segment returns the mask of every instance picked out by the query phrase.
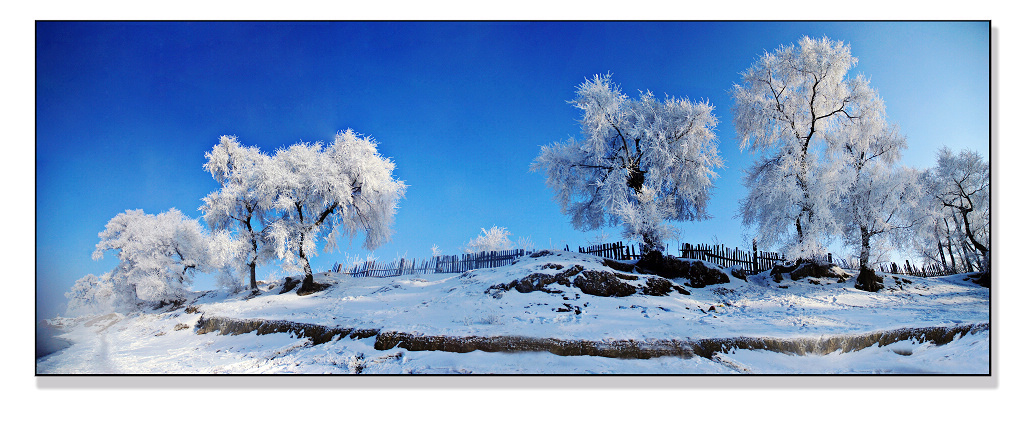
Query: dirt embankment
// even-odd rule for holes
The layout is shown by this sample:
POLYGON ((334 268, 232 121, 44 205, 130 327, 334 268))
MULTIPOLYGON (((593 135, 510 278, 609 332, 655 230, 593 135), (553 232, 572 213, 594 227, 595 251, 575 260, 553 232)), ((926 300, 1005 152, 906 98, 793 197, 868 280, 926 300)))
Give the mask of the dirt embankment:
POLYGON ((690 358, 697 356, 711 359, 714 355, 734 349, 763 350, 798 355, 831 353, 836 351, 851 352, 873 346, 884 346, 900 341, 914 339, 920 343, 929 342, 942 346, 960 336, 990 329, 988 323, 940 327, 908 328, 867 333, 808 338, 743 337, 689 340, 650 340, 644 341, 622 340, 569 340, 512 336, 478 337, 435 336, 370 329, 342 328, 284 321, 242 319, 203 316, 196 325, 196 334, 215 332, 234 335, 255 332, 259 335, 288 332, 302 338, 310 338, 314 345, 345 338, 358 339, 376 337, 374 347, 378 350, 400 348, 412 351, 439 351, 465 353, 473 351, 496 352, 547 352, 562 356, 594 356, 630 359, 645 359, 667 356, 690 358))

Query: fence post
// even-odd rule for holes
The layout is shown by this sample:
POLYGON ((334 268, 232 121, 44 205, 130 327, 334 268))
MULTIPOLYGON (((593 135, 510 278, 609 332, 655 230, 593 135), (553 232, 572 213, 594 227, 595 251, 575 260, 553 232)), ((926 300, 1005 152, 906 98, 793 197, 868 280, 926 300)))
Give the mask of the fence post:
POLYGON ((753 268, 752 268, 755 274, 759 272, 759 266, 757 260, 758 259, 757 254, 758 256, 756 237, 753 241, 752 245, 753 251, 753 268))

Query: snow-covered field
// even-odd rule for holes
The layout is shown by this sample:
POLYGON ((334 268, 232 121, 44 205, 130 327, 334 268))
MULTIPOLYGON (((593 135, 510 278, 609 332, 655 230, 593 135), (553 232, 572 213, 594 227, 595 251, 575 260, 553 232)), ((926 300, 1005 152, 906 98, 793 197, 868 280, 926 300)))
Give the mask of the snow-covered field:
MULTIPOLYGON (((989 374, 989 329, 976 330, 942 345, 910 339, 845 353, 796 354, 765 350, 732 349, 709 358, 668 356, 645 359, 626 359, 592 356, 561 356, 546 352, 473 352, 411 351, 401 347, 375 350, 375 337, 356 339, 341 336, 320 344, 290 333, 225 335, 196 333, 200 318, 280 321, 451 338, 513 336, 526 338, 610 342, 629 340, 639 342, 733 338, 812 339, 912 328, 948 327, 990 323, 989 290, 957 276, 938 278, 886 277, 883 291, 871 293, 853 289, 853 279, 840 283, 832 278, 774 281, 765 274, 700 288, 685 287, 689 296, 674 291, 665 296, 603 297, 585 293, 580 287, 550 284, 547 291, 521 292, 493 287, 537 273, 555 275, 579 265, 584 271, 613 271, 600 258, 568 252, 524 258, 514 265, 459 274, 416 275, 385 278, 354 278, 332 273, 317 274, 317 281, 333 285, 325 291, 301 297, 276 285, 257 296, 204 291, 192 304, 198 312, 185 308, 59 320, 69 327, 62 336, 74 345, 37 360, 38 374, 91 373, 113 374, 306 373, 419 374, 705 374, 772 373, 827 374, 896 373, 989 374)), ((641 287, 650 276, 631 274, 621 280, 641 287)))

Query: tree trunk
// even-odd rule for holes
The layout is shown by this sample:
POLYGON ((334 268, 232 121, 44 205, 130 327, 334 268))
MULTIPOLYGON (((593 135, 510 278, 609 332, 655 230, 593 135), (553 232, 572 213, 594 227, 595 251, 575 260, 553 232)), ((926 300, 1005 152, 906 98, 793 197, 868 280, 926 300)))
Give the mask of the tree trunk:
POLYGON ((258 292, 258 287, 257 287, 255 271, 257 258, 259 253, 257 239, 251 224, 252 216, 252 208, 247 207, 249 215, 244 222, 246 228, 249 233, 250 241, 250 245, 253 255, 253 259, 249 262, 250 274, 250 289, 254 292, 258 292))
POLYGON ((303 245, 304 241, 304 234, 301 234, 299 241, 299 257, 304 269, 304 276, 302 284, 298 292, 312 292, 314 289, 314 283, 312 271, 308 259, 305 254, 303 245))
POLYGON ((797 239, 799 245, 803 242, 803 233, 801 224, 800 217, 798 216, 795 221, 796 230, 797 234, 797 239))
POLYGON ((939 241, 937 242, 938 246, 938 251, 941 259, 941 263, 945 272, 949 272, 950 271, 946 261, 942 243, 939 241))
POLYGON ((870 257, 870 234, 867 228, 862 226, 860 227, 861 239, 860 264, 860 270, 867 269, 870 257))
POLYGON ((966 242, 961 242, 961 247, 963 256, 962 259, 964 261, 967 272, 974 272, 974 266, 970 258, 971 256, 969 252, 968 246, 966 242))
POLYGON ((964 223, 964 230, 968 238, 976 249, 982 253, 987 253, 989 249, 976 240, 975 236, 973 232, 970 227, 968 216, 968 214, 971 210, 961 210, 962 216, 964 223))
POLYGON ((951 237, 947 235, 947 244, 946 242, 947 251, 950 261, 950 266, 955 272, 957 268, 956 265, 956 261, 953 253, 952 242, 951 237))
POLYGON ((250 283, 250 289, 254 292, 258 292, 258 288, 256 280, 256 264, 255 259, 249 263, 250 283))

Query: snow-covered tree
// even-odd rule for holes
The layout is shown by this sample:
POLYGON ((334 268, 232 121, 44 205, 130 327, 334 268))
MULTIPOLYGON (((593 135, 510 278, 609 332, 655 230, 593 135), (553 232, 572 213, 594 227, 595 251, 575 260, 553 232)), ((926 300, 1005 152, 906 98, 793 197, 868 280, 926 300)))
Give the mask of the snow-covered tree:
MULTIPOLYGON (((946 250, 953 261, 954 252, 959 255, 967 270, 979 269, 986 272, 990 265, 990 171, 988 162, 975 151, 965 150, 955 153, 947 147, 943 147, 938 153, 936 166, 927 171, 925 187, 929 202, 924 208, 931 211, 925 234, 931 229, 935 236, 928 243, 937 243, 941 252, 943 236, 946 238, 946 250)), ((944 261, 946 255, 940 252, 940 256, 944 261)))
POLYGON ((830 133, 840 130, 850 122, 878 112, 880 101, 863 76, 848 77, 848 72, 858 61, 851 54, 849 45, 826 38, 816 39, 805 37, 796 45, 783 46, 772 52, 763 54, 742 75, 742 82, 732 88, 734 124, 740 139, 740 150, 750 149, 762 153, 746 173, 744 182, 749 192, 741 204, 743 224, 757 226, 757 238, 768 244, 782 243, 787 256, 804 257, 823 253, 825 240, 838 231, 838 224, 831 211, 838 200, 837 168, 822 163, 820 158, 838 146, 830 133))
POLYGON ((577 230, 593 230, 605 226, 623 225, 624 237, 641 240, 649 249, 660 250, 664 248, 664 239, 677 236, 677 230, 667 224, 671 221, 688 221, 708 218, 706 207, 716 177, 715 168, 722 166, 714 131, 717 123, 712 104, 668 97, 661 102, 649 92, 642 92, 639 99, 632 99, 620 92, 619 87, 611 82, 610 75, 598 75, 577 87, 577 98, 570 103, 582 111, 581 125, 585 140, 574 139, 545 146, 530 168, 534 171, 544 171, 563 213, 568 215, 577 230))
POLYGON ((305 275, 300 293, 316 292, 308 256, 318 254, 318 239, 325 238, 327 250, 336 249, 340 237, 354 238, 359 232, 365 235, 364 248, 372 250, 389 241, 398 200, 404 196, 407 185, 391 176, 396 164, 378 153, 376 144, 371 138, 361 136, 350 130, 338 133, 331 145, 300 143, 277 151, 270 161, 267 172, 268 192, 275 192, 271 202, 281 218, 270 224, 269 234, 275 253, 288 264, 300 267, 305 275))
POLYGON ((106 314, 115 311, 113 285, 110 280, 110 272, 98 277, 91 273, 76 281, 71 290, 64 294, 68 300, 67 311, 68 316, 95 315, 106 314))
POLYGON ((116 251, 119 264, 109 275, 116 306, 120 309, 127 310, 135 309, 142 302, 170 302, 184 299, 196 272, 209 272, 223 265, 215 260, 220 254, 211 250, 209 238, 198 221, 187 217, 174 208, 157 215, 146 214, 141 210, 128 210, 113 217, 99 235, 100 239, 93 254, 93 259, 101 259, 106 251, 116 251))
POLYGON ((220 237, 223 251, 235 248, 234 259, 228 262, 221 276, 222 284, 230 285, 235 270, 249 276, 249 289, 258 291, 256 280, 256 266, 274 258, 273 250, 265 246, 268 241, 267 233, 274 216, 272 208, 272 192, 268 191, 266 170, 270 159, 256 147, 247 147, 240 145, 235 136, 222 136, 216 146, 205 154, 207 161, 203 166, 222 187, 203 198, 204 204, 200 209, 204 214, 204 219, 213 231, 230 230, 236 234, 234 240, 220 237))
POLYGON ((465 253, 474 253, 494 251, 512 250, 513 244, 509 237, 512 234, 504 227, 493 226, 490 230, 481 228, 481 234, 477 237, 469 241, 464 249, 465 253))
POLYGON ((840 223, 843 237, 847 245, 859 248, 859 267, 863 269, 872 267, 872 240, 881 240, 891 247, 904 246, 910 241, 912 227, 918 222, 914 212, 921 194, 921 176, 916 170, 896 166, 902 152, 906 147, 906 139, 900 132, 898 126, 885 124, 883 107, 879 99, 874 113, 864 113, 860 118, 842 122, 838 128, 827 135, 836 147, 832 159, 832 165, 836 166, 840 179, 838 184, 839 198, 834 214, 840 223))
POLYGON ((881 163, 871 163, 862 169, 862 173, 856 183, 851 186, 840 209, 840 218, 843 223, 843 235, 847 244, 859 248, 859 260, 860 268, 871 268, 885 253, 872 254, 873 250, 885 247, 901 248, 909 245, 913 234, 913 229, 919 220, 914 211, 921 196, 922 173, 914 169, 900 166, 894 167, 881 163), (873 256, 880 258, 872 260, 873 256))

